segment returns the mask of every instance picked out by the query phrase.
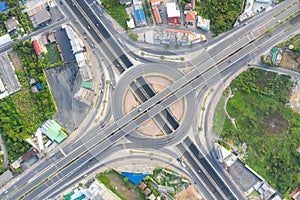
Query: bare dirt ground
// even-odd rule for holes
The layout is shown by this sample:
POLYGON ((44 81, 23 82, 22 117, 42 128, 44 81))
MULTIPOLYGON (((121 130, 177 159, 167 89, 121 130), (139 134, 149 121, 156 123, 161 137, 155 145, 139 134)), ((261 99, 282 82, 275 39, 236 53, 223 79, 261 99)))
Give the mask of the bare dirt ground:
POLYGON ((13 64, 15 68, 15 70, 22 69, 22 65, 20 60, 16 52, 14 51, 9 51, 8 54, 11 59, 11 61, 13 64))
POLYGON ((300 54, 298 53, 291 52, 287 51, 284 51, 282 60, 281 61, 280 66, 283 68, 289 69, 300 72, 300 54))
POLYGON ((174 199, 177 200, 204 200, 204 199, 201 195, 197 193, 194 187, 190 186, 188 188, 183 190, 176 194, 174 199))
POLYGON ((288 133, 287 132, 288 129, 289 131, 289 124, 287 120, 283 119, 283 117, 278 113, 271 113, 265 123, 265 133, 266 133, 272 136, 274 134, 280 135, 288 133))
POLYGON ((79 100, 75 99, 74 94, 78 91, 81 86, 81 79, 78 68, 77 64, 74 62, 70 62, 70 63, 60 66, 46 70, 46 75, 58 109, 58 112, 54 116, 55 119, 67 129, 71 132, 76 129, 83 120, 87 113, 89 108, 85 103, 79 101, 79 100))
MULTIPOLYGON (((166 77, 156 75, 153 75, 149 76, 145 76, 146 81, 150 84, 156 93, 159 93, 171 84, 172 84, 173 80, 171 80, 166 77)), ((137 130, 138 131, 143 134, 155 137, 160 136, 164 136, 164 134, 160 129, 155 123, 153 120, 148 120, 142 124, 137 130)), ((179 123, 182 118, 184 113, 184 99, 179 99, 179 100, 175 102, 171 105, 170 104, 169 109, 177 120, 178 120, 179 123)), ((128 90, 125 95, 124 104, 124 113, 126 114, 132 110, 133 108, 134 110, 134 105, 138 106, 140 105, 138 101, 137 102, 131 90, 128 90)))

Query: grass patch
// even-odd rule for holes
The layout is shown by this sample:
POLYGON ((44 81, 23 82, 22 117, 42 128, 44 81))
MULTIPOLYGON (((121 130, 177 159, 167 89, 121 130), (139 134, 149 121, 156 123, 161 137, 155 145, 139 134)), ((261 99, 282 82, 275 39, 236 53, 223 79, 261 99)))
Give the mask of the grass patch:
POLYGON ((120 198, 123 200, 143 199, 143 195, 138 187, 131 182, 129 180, 113 170, 110 170, 96 175, 96 178, 100 181, 109 189, 114 193, 120 198))
POLYGON ((44 58, 45 63, 49 65, 57 63, 61 61, 61 59, 60 54, 58 50, 57 45, 56 43, 51 43, 46 45, 47 51, 47 53, 44 58))
POLYGON ((249 69, 237 77, 230 85, 234 92, 234 97, 230 99, 227 105, 227 109, 230 115, 236 119, 237 130, 234 128, 229 119, 226 119, 221 135, 226 141, 231 141, 237 146, 245 142, 247 145, 248 157, 245 162, 265 179, 282 194, 288 193, 294 186, 299 185, 300 181, 298 170, 300 166, 300 154, 296 151, 300 144, 300 115, 292 111, 292 109, 285 106, 293 84, 290 80, 290 77, 286 75, 279 75, 273 72, 270 72, 259 69, 249 69))
POLYGON ((127 14, 125 10, 126 6, 125 5, 121 5, 119 0, 102 0, 102 4, 105 8, 107 13, 111 15, 120 25, 126 29, 127 29, 127 26, 126 21, 128 18, 127 14))
POLYGON ((217 134, 218 136, 222 131, 224 123, 224 119, 226 118, 226 114, 224 110, 225 98, 224 94, 223 94, 217 105, 214 115, 214 120, 212 129, 213 133, 217 134))

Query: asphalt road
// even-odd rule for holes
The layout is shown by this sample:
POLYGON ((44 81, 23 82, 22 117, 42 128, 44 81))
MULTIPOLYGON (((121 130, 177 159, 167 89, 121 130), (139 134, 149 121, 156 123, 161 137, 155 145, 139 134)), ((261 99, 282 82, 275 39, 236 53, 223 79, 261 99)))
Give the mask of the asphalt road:
MULTIPOLYGON (((115 142, 125 135, 128 130, 132 129, 133 125, 131 124, 126 125, 123 129, 123 126, 126 124, 132 119, 140 115, 142 116, 135 123, 139 124, 150 117, 143 113, 138 114, 133 112, 125 116, 116 123, 110 127, 109 127, 87 142, 86 146, 81 146, 63 159, 58 162, 55 168, 51 168, 43 173, 38 179, 43 180, 51 174, 58 169, 63 167, 75 157, 80 156, 86 149, 85 147, 90 148, 94 146, 94 141, 101 141, 102 138, 105 138, 106 134, 104 133, 111 134, 115 129, 121 128, 124 132, 117 136, 113 135, 111 137, 111 141, 106 140, 100 147, 106 147, 111 145, 110 141, 115 142)), ((209 61, 204 64, 206 65, 201 65, 195 70, 176 82, 172 85, 166 90, 158 94, 139 107, 144 110, 155 104, 157 102, 162 100, 170 95, 168 95, 170 91, 176 92, 176 97, 181 97, 188 93, 189 91, 193 90, 193 86, 198 86, 204 81, 203 77, 206 76, 207 80, 218 81, 213 78, 214 72, 219 72, 217 71, 210 70, 201 77, 196 79, 194 82, 178 91, 177 88, 181 88, 181 86, 192 80, 198 74, 203 74, 203 70, 214 64, 212 61, 209 61)), ((256 48, 251 45, 247 46, 236 54, 231 57, 231 63, 234 63, 238 59, 246 55, 250 52, 256 48)), ((27 191, 25 188, 32 188, 34 184, 40 182, 36 179, 25 186, 22 190, 27 191)), ((169 98, 160 103, 163 108, 171 102, 172 100, 169 98)), ((154 107, 154 114, 161 110, 154 107)), ((96 127, 91 130, 98 132, 97 128, 100 127, 96 127)), ((269 39, 277 39, 279 38, 274 36, 269 39)), ((225 60, 225 62, 221 62, 221 64, 225 64, 229 60, 225 60)), ((172 101, 177 100, 174 96, 172 101)), ((220 67, 219 70, 225 70, 220 67)), ((18 195, 17 193, 14 194, 18 195)))
MULTIPOLYGON (((47 170, 40 176, 41 180, 43 180, 51 174, 58 168, 58 169, 65 165, 64 163, 70 162, 73 158, 74 153, 77 157, 78 156, 80 152, 85 150, 85 147, 82 146, 75 150, 70 154, 66 156, 63 160, 59 161, 53 169, 47 170), (41 178, 44 176, 45 178, 41 178)), ((122 132, 116 136, 117 135, 112 135, 111 140, 111 141, 105 141, 105 142, 98 146, 96 146, 103 150, 112 144, 109 142, 114 141, 118 141, 121 137, 125 136, 127 131, 132 130, 133 125, 129 126, 127 125, 124 129, 122 128, 123 132, 122 132)), ((180 90, 176 95, 177 98, 183 96, 187 93, 193 89, 193 87, 189 87, 185 86, 184 89, 180 90)), ((26 185, 23 189, 27 187, 32 188, 32 184, 35 184, 39 182, 39 181, 35 179, 34 181, 26 185)), ((135 123, 139 124, 142 122, 146 119, 148 119, 148 116, 143 115, 141 119, 140 119, 135 123)), ((191 82, 192 86, 197 81, 196 86, 200 85, 203 81, 203 78, 199 83, 198 78, 193 82, 191 82)), ((155 96, 151 99, 142 105, 141 106, 141 107, 147 105, 147 103, 154 99, 162 93, 159 93, 159 94, 155 96)), ((246 54, 243 50, 239 52, 243 55, 248 54, 250 49, 246 48, 246 54)), ((126 116, 125 115, 125 120, 120 120, 119 126, 122 124, 127 122, 129 120, 126 120, 126 116)), ((86 146, 89 147, 93 146, 94 142, 88 141, 86 146)), ((233 56, 232 62, 233 62, 242 56, 239 55, 237 56, 233 56)), ((269 39, 274 39, 269 41, 269 42, 274 43, 274 40, 278 39, 278 35, 277 37, 272 37, 269 39)), ((95 137, 104 138, 103 131, 101 135, 101 133, 95 137)), ((105 130, 114 129, 117 127, 114 125, 110 127, 105 130)), ((207 73, 203 74, 205 75, 208 74, 208 77, 212 77, 213 74, 207 73)), ((226 65, 226 61, 222 63, 226 65)), ((210 80, 214 81, 218 80, 212 79, 210 80)), ((292 29, 288 30, 291 31, 295 31, 292 29)), ((113 130, 108 131, 111 133, 112 131, 113 130)), ((93 153, 93 150, 89 151, 93 153)), ((161 103, 168 102, 166 101, 165 101, 161 103)), ((174 86, 177 82, 173 84, 174 86)), ((129 117, 132 119, 132 116, 129 117)), ((84 161, 83 164, 85 163, 84 161)))

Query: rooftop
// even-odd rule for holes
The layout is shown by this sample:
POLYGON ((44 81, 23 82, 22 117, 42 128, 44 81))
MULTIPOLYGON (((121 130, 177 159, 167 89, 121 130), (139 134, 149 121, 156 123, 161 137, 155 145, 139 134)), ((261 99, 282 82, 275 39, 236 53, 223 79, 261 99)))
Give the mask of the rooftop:
POLYGON ((9 32, 13 31, 17 29, 19 23, 18 22, 14 17, 10 17, 12 18, 7 19, 4 23, 7 30, 9 32))
POLYGON ((195 21, 196 19, 196 13, 193 11, 188 11, 186 14, 186 21, 195 21))
POLYGON ((172 17, 180 17, 180 12, 178 8, 177 10, 177 6, 175 2, 171 2, 173 3, 166 3, 167 10, 167 14, 169 18, 172 17))
POLYGON ((32 22, 34 26, 35 27, 39 26, 39 25, 44 23, 50 20, 51 18, 51 17, 48 11, 44 8, 42 9, 40 9, 39 12, 38 12, 31 17, 32 22))
POLYGON ((48 136, 51 140, 56 142, 59 143, 60 143, 68 137, 63 132, 61 129, 63 129, 62 128, 58 123, 52 120, 48 120, 42 125, 41 129, 42 133, 43 133, 48 136))
POLYGON ((206 31, 209 31, 210 27, 210 20, 202 18, 201 16, 197 16, 197 24, 196 26, 206 31))

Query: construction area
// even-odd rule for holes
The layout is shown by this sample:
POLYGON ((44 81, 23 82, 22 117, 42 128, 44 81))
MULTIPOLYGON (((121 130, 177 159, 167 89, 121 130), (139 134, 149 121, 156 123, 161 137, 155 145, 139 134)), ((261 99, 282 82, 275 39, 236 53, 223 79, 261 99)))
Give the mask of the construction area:
POLYGON ((289 102, 289 106, 296 112, 300 114, 300 80, 298 80, 295 85, 294 90, 293 88, 293 93, 291 97, 289 102))

